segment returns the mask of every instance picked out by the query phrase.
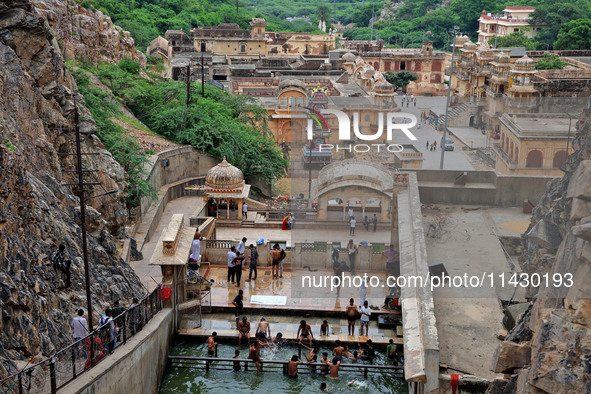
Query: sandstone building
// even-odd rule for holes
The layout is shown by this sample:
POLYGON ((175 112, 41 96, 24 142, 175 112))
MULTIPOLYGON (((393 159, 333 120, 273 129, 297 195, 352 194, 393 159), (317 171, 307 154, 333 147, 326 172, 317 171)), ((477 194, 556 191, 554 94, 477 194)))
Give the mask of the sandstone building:
POLYGON ((478 43, 488 45, 488 41, 496 36, 499 37, 504 37, 516 32, 523 32, 526 37, 534 37, 542 26, 540 25, 530 25, 529 20, 530 14, 535 11, 535 7, 527 6, 507 6, 503 11, 503 15, 494 15, 483 10, 479 20, 478 43))
POLYGON ((360 41, 346 41, 344 44, 345 48, 349 49, 356 53, 376 70, 382 72, 393 72, 408 71, 417 75, 418 79, 410 83, 407 87, 407 93, 417 95, 431 94, 434 95, 441 95, 445 94, 443 83, 444 77, 444 69, 443 64, 445 60, 445 53, 438 51, 433 51, 433 42, 423 42, 421 49, 383 49, 383 40, 377 40, 376 42, 360 41))

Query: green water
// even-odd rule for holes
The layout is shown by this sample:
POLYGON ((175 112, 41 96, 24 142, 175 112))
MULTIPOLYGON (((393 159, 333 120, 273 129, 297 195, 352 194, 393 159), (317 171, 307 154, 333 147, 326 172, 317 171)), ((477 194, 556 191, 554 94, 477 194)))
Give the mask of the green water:
MULTIPOLYGON (((233 391, 243 393, 266 393, 270 394, 287 393, 318 393, 320 384, 325 381, 331 393, 408 393, 406 382, 402 379, 389 376, 387 372, 380 374, 369 374, 368 378, 364 378, 362 372, 340 371, 338 379, 333 379, 316 373, 304 374, 305 366, 299 366, 300 373, 298 379, 291 379, 279 372, 265 372, 257 374, 253 364, 249 364, 249 372, 239 371, 205 370, 184 368, 173 368, 166 373, 160 389, 160 394, 181 393, 229 393, 233 391), (347 385, 353 379, 357 380, 352 386, 347 385)), ((171 350, 171 355, 182 356, 207 356, 207 346, 203 343, 185 343, 174 346, 171 350)), ((289 360, 293 354, 298 354, 297 347, 293 346, 283 346, 274 350, 264 348, 260 351, 263 360, 289 360)), ((232 358, 238 345, 218 344, 218 358, 232 358)), ((377 350, 374 365, 388 365, 392 363, 385 357, 383 348, 377 350)), ((240 348, 240 358, 248 358, 248 347, 244 345, 240 348)), ((328 352, 331 359, 332 348, 326 348, 320 347, 319 360, 323 352, 328 352)), ((364 364, 362 360, 352 361, 345 359, 342 363, 353 364, 364 364)))

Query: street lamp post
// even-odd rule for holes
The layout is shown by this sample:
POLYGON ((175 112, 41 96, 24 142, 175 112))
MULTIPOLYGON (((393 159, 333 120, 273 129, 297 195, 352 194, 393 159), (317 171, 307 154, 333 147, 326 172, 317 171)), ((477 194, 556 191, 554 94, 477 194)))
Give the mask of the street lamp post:
POLYGON ((445 118, 443 134, 443 138, 441 142, 440 146, 442 150, 441 154, 440 169, 443 169, 444 161, 445 145, 447 129, 447 125, 449 108, 451 89, 452 83, 451 85, 453 74, 454 61, 455 51, 456 37, 460 32, 459 27, 456 25, 451 33, 453 35, 452 56, 451 63, 449 79, 448 84, 448 90, 446 104, 445 118))

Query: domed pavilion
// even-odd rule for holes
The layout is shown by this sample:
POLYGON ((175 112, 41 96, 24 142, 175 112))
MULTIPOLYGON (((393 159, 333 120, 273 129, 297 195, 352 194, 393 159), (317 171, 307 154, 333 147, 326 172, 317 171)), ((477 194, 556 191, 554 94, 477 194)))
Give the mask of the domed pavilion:
POLYGON ((245 184, 244 176, 241 170, 227 162, 225 156, 222 161, 208 171, 205 179, 204 194, 210 216, 220 217, 220 211, 225 207, 226 213, 225 218, 229 219, 236 218, 242 220, 242 209, 244 200, 248 197, 250 190, 250 185, 245 184))

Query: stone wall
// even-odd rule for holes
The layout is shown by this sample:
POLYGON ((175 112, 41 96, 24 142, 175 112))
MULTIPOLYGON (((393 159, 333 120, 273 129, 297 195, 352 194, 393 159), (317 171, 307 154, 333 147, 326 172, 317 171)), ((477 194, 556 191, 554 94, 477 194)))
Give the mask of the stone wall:
POLYGON ((480 205, 489 206, 521 206, 526 198, 534 203, 540 200, 546 189, 546 184, 556 177, 540 176, 512 176, 500 175, 493 171, 467 171, 468 179, 465 186, 453 185, 454 179, 464 171, 442 170, 418 170, 408 169, 417 172, 418 184, 422 203, 480 205))
POLYGON ((169 348, 174 337, 173 316, 173 309, 164 309, 157 314, 141 331, 134 336, 123 346, 117 348, 115 352, 88 372, 82 375, 77 379, 63 388, 62 392, 82 394, 140 393, 151 393, 155 394, 159 392, 160 383, 166 370, 169 348))
MULTIPOLYGON (((435 393, 439 390, 439 342, 434 311, 433 295, 429 286, 406 286, 401 288, 401 297, 403 320, 404 356, 404 371, 406 379, 412 392, 415 385, 423 386, 415 392, 435 393)), ((421 204, 416 177, 415 173, 409 173, 409 188, 397 195, 399 220, 400 272, 401 276, 416 276, 427 277, 429 271, 421 209, 421 204)))
MULTIPOLYGON (((190 145, 178 148, 174 148, 160 153, 151 157, 147 167, 149 174, 147 180, 158 192, 164 185, 171 184, 186 179, 205 175, 210 168, 218 164, 218 160, 204 153, 196 151, 190 145)), ((144 197, 141 202, 141 208, 142 216, 147 212, 154 202, 150 197, 144 197)))

